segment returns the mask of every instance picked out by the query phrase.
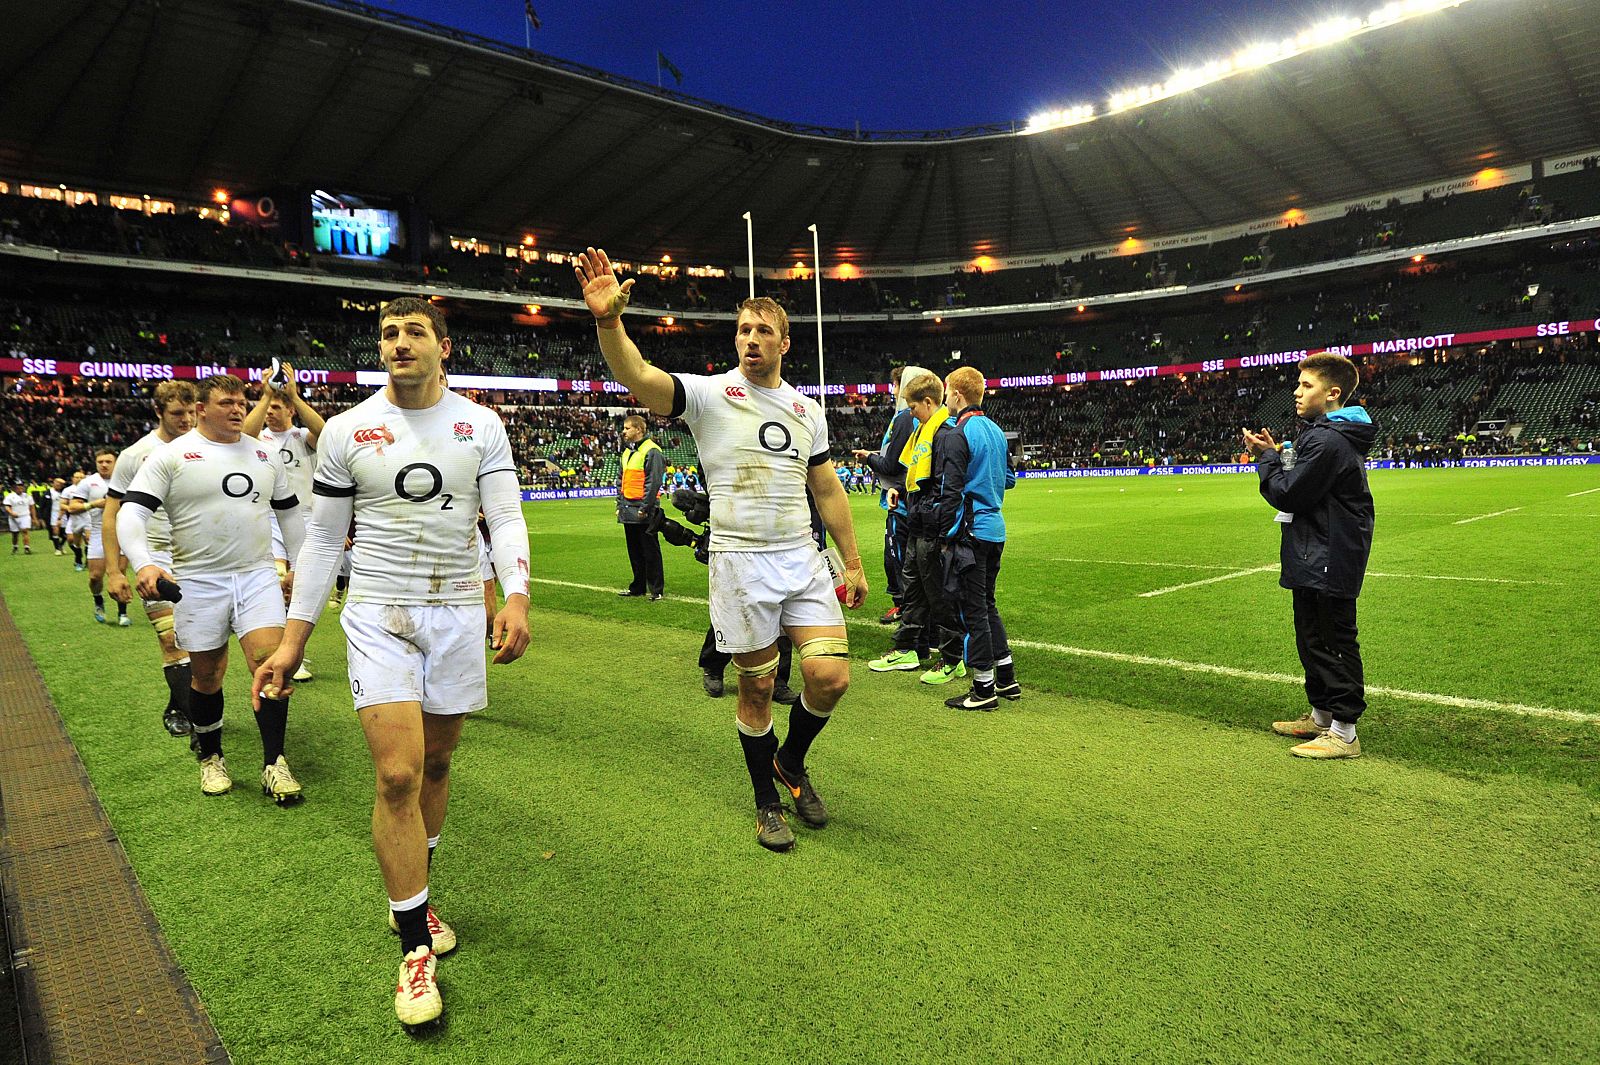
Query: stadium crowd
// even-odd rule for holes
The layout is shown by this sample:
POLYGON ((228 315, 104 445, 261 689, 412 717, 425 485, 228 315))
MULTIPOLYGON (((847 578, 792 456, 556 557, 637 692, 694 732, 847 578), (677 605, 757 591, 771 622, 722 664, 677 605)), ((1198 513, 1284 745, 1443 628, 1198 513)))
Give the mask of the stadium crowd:
MULTIPOLYGON (((1544 342, 1500 343, 1482 348, 1367 359, 1360 396, 1381 429, 1373 457, 1423 462, 1474 455, 1600 450, 1600 342, 1587 334, 1544 342), (1525 427, 1520 437, 1506 430, 1514 424, 1525 427)), ((1001 422, 1018 433, 1017 466, 1022 469, 1220 462, 1236 458, 1238 427, 1267 425, 1282 437, 1294 424, 1283 397, 1292 384, 1292 366, 1154 377, 1131 381, 997 389, 985 401, 1001 422)), ((157 382, 6 375, 0 411, 0 473, 29 481, 90 467, 96 447, 123 447, 153 427, 150 400, 157 382)), ((616 483, 622 414, 635 411, 624 394, 540 393, 468 389, 466 395, 499 411, 504 420, 523 486, 542 488, 602 488, 616 483)), ((844 465, 853 449, 876 450, 892 407, 887 396, 830 396, 828 415, 833 452, 844 465)), ((652 416, 652 434, 677 469, 694 465, 692 442, 679 424, 652 416)), ((329 415, 365 399, 371 389, 353 384, 304 385, 309 401, 329 415)))

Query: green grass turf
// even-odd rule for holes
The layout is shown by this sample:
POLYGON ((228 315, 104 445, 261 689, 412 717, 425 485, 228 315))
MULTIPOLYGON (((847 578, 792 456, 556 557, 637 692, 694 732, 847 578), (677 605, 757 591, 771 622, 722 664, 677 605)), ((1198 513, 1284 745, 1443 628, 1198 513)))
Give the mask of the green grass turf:
MULTIPOLYGON (((1589 985, 1600 966, 1598 725, 1375 696, 1361 728, 1366 757, 1339 765, 1295 761, 1264 723, 1301 711, 1295 686, 1030 648, 1016 654, 1027 698, 992 715, 955 714, 907 675, 870 675, 863 662, 889 645, 888 629, 854 626, 855 684, 811 760, 835 821, 784 857, 759 850, 728 700, 706 700, 693 662, 705 624, 703 568, 668 548, 668 602, 615 599, 627 562, 607 502, 528 505, 537 578, 605 589, 536 584, 535 647, 521 664, 491 668, 491 709, 468 723, 433 885, 464 945, 441 965, 449 1025, 422 1043, 398 1031, 389 1006, 398 946, 384 931, 384 896, 368 840, 371 770, 343 681, 343 639, 331 614, 312 640, 315 680, 293 698, 289 754, 311 798, 297 810, 276 810, 250 786, 259 750, 237 666, 229 688, 228 754, 240 786, 226 798, 202 799, 184 744, 160 732, 161 686, 148 627, 99 628, 70 559, 0 557, 0 583, 168 936, 237 1062, 1258 1060, 1591 1061, 1600 1047, 1600 1011, 1589 985)), ((1399 471, 1372 476, 1379 512, 1373 571, 1360 606, 1369 684, 1591 714, 1600 708, 1590 597, 1583 575, 1600 516, 1595 473, 1581 470, 1399 471), (1508 584, 1421 580, 1419 574, 1540 582, 1508 584), (1455 520, 1515 507, 1516 512, 1459 526, 1455 520)), ((1144 599, 1140 593, 1275 561, 1277 529, 1248 477, 1027 482, 1010 498, 1000 605, 1017 640, 1283 674, 1296 672, 1288 597, 1265 572, 1144 599)), ((856 509, 874 592, 865 617, 887 606, 876 565, 879 513, 862 497, 856 509)))

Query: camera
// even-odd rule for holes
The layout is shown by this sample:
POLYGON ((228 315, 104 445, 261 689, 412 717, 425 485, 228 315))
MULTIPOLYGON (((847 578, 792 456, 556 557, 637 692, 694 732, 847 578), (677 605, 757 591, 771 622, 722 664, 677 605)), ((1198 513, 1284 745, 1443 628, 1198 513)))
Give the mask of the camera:
POLYGON ((702 528, 694 529, 666 516, 662 508, 656 507, 646 531, 659 534, 670 544, 679 547, 692 547, 696 561, 707 565, 709 556, 710 520, 710 502, 708 494, 700 490, 681 487, 672 493, 672 502, 688 522, 702 528))

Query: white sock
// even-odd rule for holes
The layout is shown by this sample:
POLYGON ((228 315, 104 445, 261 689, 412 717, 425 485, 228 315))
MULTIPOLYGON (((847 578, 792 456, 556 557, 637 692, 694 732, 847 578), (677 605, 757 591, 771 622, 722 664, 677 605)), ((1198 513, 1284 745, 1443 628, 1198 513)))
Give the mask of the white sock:
POLYGON ((426 903, 429 896, 428 888, 424 887, 421 892, 405 900, 398 900, 390 899, 389 904, 391 911, 398 912, 412 909, 426 903))
POLYGON ((1356 731, 1355 724, 1351 722, 1332 721, 1331 730, 1334 735, 1346 743, 1352 743, 1356 737, 1356 731))
POLYGON ((1330 727, 1332 720, 1331 711, 1313 709, 1311 713, 1313 720, 1317 727, 1325 729, 1330 727))

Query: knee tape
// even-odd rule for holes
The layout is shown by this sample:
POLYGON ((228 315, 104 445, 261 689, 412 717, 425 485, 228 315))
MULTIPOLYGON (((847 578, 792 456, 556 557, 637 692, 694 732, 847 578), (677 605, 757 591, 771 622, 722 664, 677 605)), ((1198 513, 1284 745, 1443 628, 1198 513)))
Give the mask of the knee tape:
POLYGON ((735 660, 732 664, 733 671, 740 677, 760 678, 772 676, 777 672, 781 656, 774 651, 773 657, 765 663, 755 666, 742 666, 735 660))
POLYGON ((801 662, 814 658, 848 660, 849 656, 848 639, 840 637, 817 637, 800 644, 798 651, 801 662))
POLYGON ((157 617, 151 619, 152 626, 159 637, 175 631, 175 622, 174 615, 169 612, 161 616, 157 617))

